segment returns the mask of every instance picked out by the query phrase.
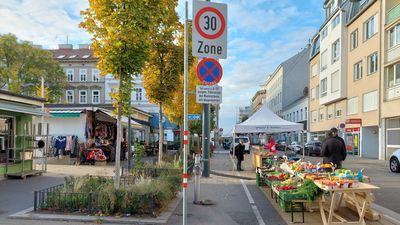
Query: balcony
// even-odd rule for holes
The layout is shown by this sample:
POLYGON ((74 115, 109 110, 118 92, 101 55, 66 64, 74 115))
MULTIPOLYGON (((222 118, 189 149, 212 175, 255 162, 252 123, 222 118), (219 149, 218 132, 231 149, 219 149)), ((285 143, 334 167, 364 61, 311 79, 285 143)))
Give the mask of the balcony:
POLYGON ((400 4, 398 4, 395 6, 391 9, 390 9, 386 15, 386 24, 390 24, 392 22, 397 18, 400 17, 400 4))

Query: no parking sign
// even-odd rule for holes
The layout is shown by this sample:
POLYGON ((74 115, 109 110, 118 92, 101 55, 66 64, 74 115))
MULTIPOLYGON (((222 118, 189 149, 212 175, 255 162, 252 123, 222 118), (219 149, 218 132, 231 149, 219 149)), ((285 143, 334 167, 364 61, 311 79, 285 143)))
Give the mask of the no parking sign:
POLYGON ((210 58, 226 59, 227 55, 227 5, 225 4, 210 2, 194 0, 193 3, 193 17, 192 36, 192 55, 197 57, 210 58))

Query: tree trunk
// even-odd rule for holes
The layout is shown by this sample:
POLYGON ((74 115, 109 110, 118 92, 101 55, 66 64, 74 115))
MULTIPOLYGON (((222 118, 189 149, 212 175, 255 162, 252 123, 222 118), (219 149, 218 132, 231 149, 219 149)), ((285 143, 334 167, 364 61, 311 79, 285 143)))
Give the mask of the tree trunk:
POLYGON ((163 125, 162 123, 163 117, 162 102, 160 102, 159 105, 159 154, 158 161, 159 165, 161 164, 163 155, 163 150, 164 134, 163 125))
MULTIPOLYGON (((121 146, 121 142, 122 132, 121 125, 122 107, 122 103, 121 98, 118 103, 117 114, 117 129, 116 148, 115 168, 115 174, 114 185, 115 189, 118 189, 119 188, 120 178, 120 166, 121 146)), ((120 96, 122 96, 122 79, 120 76, 119 84, 119 88, 120 96)))

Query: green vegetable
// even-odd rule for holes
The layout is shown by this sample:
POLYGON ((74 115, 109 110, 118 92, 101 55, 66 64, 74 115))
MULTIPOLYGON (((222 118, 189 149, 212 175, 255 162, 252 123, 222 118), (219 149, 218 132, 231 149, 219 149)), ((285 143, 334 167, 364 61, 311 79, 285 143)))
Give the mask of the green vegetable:
POLYGON ((312 180, 305 180, 301 186, 297 189, 296 193, 303 194, 305 194, 306 195, 308 200, 311 202, 315 201, 322 193, 322 190, 317 186, 316 186, 312 180))

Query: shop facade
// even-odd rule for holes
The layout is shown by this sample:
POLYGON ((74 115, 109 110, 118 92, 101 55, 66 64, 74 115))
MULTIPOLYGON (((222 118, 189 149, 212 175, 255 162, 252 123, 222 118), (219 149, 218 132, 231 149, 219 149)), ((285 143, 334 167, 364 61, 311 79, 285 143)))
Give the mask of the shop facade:
POLYGON ((33 157, 32 150, 36 143, 34 137, 37 126, 34 122, 34 118, 40 119, 44 114, 40 108, 44 102, 44 99, 35 98, 17 94, 8 91, 0 90, 0 179, 5 176, 27 173, 35 169, 36 167, 33 157))

